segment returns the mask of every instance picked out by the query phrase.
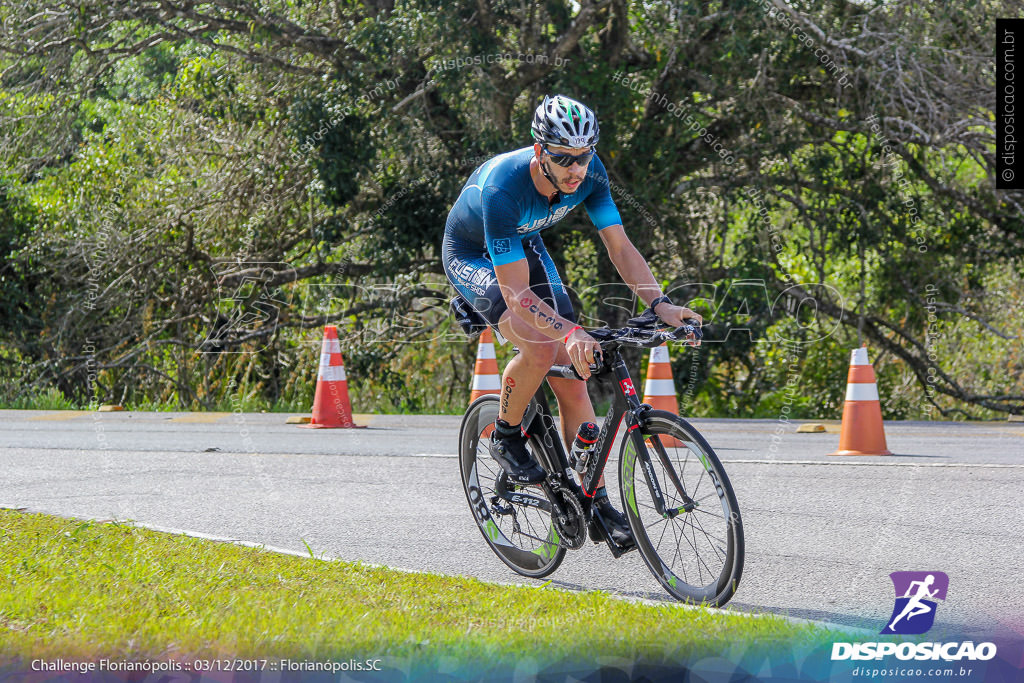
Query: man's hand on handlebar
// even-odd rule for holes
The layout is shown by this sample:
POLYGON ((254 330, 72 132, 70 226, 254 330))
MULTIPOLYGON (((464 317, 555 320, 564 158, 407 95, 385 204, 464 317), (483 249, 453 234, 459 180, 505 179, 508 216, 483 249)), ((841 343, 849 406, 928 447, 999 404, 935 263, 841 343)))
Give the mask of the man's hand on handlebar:
POLYGON ((573 366, 585 381, 591 376, 590 365, 596 363, 595 354, 600 355, 600 344, 582 328, 576 328, 568 335, 565 346, 573 366))
MULTIPOLYGON (((692 324, 693 321, 687 319, 695 319, 698 324, 702 324, 702 316, 688 308, 674 305, 670 303, 665 302, 660 304, 656 307, 655 312, 658 316, 667 326, 677 328, 688 324, 692 324)), ((700 340, 691 335, 687 336, 686 340, 694 346, 700 346, 700 340)))

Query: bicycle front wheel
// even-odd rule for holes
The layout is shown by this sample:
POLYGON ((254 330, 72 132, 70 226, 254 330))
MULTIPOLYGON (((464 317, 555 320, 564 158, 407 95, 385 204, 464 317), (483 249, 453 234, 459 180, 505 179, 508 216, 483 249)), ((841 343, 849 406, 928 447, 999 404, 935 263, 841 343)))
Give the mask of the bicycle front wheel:
MULTIPOLYGON (((549 507, 539 487, 515 487, 508 484, 502 469, 489 453, 490 434, 499 411, 499 401, 496 395, 485 395, 474 401, 466 412, 460 432, 459 457, 462 478, 468 502, 481 533, 494 553, 507 565, 519 574, 533 578, 544 577, 555 571, 563 561, 566 551, 552 522, 549 507), (515 501, 540 502, 540 506, 515 501), (523 495, 512 495, 519 490, 523 495)), ((541 445, 531 438, 528 446, 535 452, 541 445)))
POLYGON ((742 524, 736 497, 720 461, 706 441, 688 422, 669 412, 656 410, 648 413, 641 434, 656 480, 670 514, 664 517, 658 513, 647 472, 633 439, 627 434, 622 443, 620 457, 620 490, 625 510, 642 556, 652 572, 665 589, 676 598, 686 602, 722 606, 732 597, 738 585, 743 568, 744 548, 742 524), (688 513, 685 499, 673 481, 672 472, 694 505, 688 513), (658 436, 666 457, 661 458, 651 436, 658 436))

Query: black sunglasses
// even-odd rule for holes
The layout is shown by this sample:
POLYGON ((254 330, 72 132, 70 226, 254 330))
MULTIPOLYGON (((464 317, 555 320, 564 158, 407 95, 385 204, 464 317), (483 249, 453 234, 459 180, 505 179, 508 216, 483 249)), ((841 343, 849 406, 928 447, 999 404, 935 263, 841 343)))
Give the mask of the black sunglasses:
POLYGON ((595 154, 594 147, 589 151, 579 155, 562 154, 552 153, 545 145, 542 150, 549 155, 554 163, 559 166, 569 168, 573 163, 577 163, 581 166, 587 165, 595 154))

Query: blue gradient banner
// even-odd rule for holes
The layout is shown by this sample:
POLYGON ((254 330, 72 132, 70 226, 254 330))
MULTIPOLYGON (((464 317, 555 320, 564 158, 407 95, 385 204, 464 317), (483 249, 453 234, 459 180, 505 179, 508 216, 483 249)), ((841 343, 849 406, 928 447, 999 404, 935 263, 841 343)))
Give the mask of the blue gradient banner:
MULTIPOLYGON (((765 642, 747 646, 738 645, 721 654, 652 661, 597 656, 590 662, 547 662, 525 653, 516 663, 498 665, 489 660, 465 661, 452 658, 354 658, 322 662, 299 660, 220 660, 207 671, 196 671, 189 660, 130 661, 57 659, 9 661, 0 667, 0 681, 7 683, 48 683, 58 681, 74 681, 82 683, 321 683, 351 681, 581 681, 762 681, 767 683, 797 681, 842 683, 880 680, 894 682, 926 680, 1008 683, 1024 680, 1024 638, 994 638, 984 641, 994 644, 998 654, 986 661, 902 660, 893 655, 867 660, 832 660, 834 642, 765 642), (260 670, 230 671, 225 668, 244 668, 243 662, 265 662, 260 670)), ((847 634, 837 633, 837 642, 858 642, 847 634)), ((977 634, 962 637, 962 642, 982 643, 977 634)), ((941 643, 957 640, 944 635, 941 643)), ((929 638, 913 643, 930 643, 929 638)))

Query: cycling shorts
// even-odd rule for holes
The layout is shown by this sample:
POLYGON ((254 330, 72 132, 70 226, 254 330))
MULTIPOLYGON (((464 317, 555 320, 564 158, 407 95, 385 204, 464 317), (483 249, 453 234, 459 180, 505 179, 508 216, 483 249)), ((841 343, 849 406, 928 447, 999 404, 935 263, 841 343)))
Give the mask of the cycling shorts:
MULTIPOLYGON (((461 296, 495 328, 507 307, 498 284, 493 263, 488 252, 475 245, 462 243, 446 234, 442 246, 443 263, 446 276, 461 296)), ((575 323, 576 319, 571 301, 552 260, 538 234, 522 241, 529 270, 530 288, 559 315, 575 323)))

